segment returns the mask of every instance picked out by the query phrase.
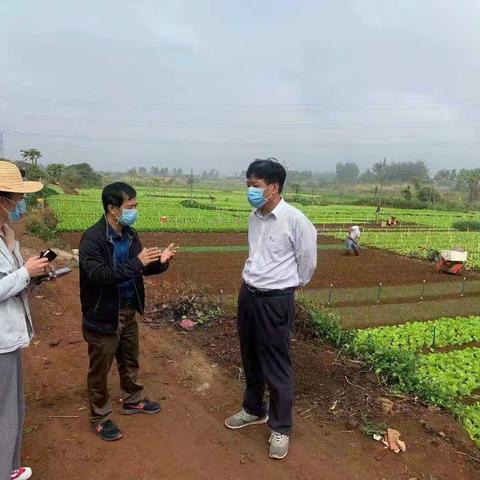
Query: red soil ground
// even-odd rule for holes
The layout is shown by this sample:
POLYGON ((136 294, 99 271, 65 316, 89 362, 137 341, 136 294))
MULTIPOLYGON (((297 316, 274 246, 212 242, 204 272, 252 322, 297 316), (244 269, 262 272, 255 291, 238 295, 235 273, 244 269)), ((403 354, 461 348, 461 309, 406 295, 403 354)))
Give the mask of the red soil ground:
MULTIPOLYGON (((318 255, 318 269, 307 288, 311 289, 328 288, 332 282, 336 288, 374 286, 381 282, 386 286, 418 284, 425 280, 429 284, 437 282, 458 281, 458 278, 436 273, 431 263, 412 259, 374 249, 367 249, 361 257, 347 257, 343 255, 343 250, 320 250, 318 255)), ((226 293, 235 293, 241 284, 241 274, 247 253, 184 253, 180 250, 169 272, 163 278, 173 283, 191 282, 204 287, 210 287, 212 292, 218 293, 222 290, 226 293)), ((140 234, 142 242, 145 246, 165 246, 172 241, 181 246, 214 245, 245 245, 247 241, 246 234, 200 234, 160 233, 158 234, 140 234)), ((74 248, 78 247, 80 234, 63 234, 62 238, 74 248)), ((320 236, 321 243, 338 243, 338 240, 320 236)), ((468 273, 467 277, 480 278, 477 274, 468 273)))
MULTIPOLYGON (((151 397, 163 401, 163 411, 156 417, 136 416, 123 418, 118 412, 118 378, 113 372, 110 381, 114 405, 114 418, 125 431, 125 438, 113 444, 102 442, 89 431, 85 379, 87 367, 86 345, 82 342, 78 276, 75 272, 54 283, 42 286, 36 291, 31 303, 37 335, 31 347, 24 354, 27 412, 24 441, 23 463, 31 465, 39 480, 71 478, 82 480, 114 478, 118 480, 176 479, 235 480, 258 478, 286 480, 311 480, 321 478, 332 480, 402 479, 472 480, 478 478, 476 451, 464 432, 450 416, 432 411, 403 398, 389 397, 392 402, 389 413, 379 413, 381 399, 388 395, 362 367, 338 356, 338 352, 298 335, 294 338, 293 349, 297 388, 294 432, 289 456, 282 462, 271 461, 266 455, 268 432, 264 426, 231 433, 223 425, 224 418, 239 408, 243 382, 239 378, 239 356, 233 320, 227 319, 187 334, 168 326, 152 329, 145 325, 141 326, 141 375, 151 397), (385 418, 390 426, 399 430, 408 447, 407 453, 397 455, 383 449, 380 444, 363 436, 357 428, 362 412, 376 418, 385 418), (51 418, 57 416, 70 416, 74 418, 51 418)), ((38 241, 23 237, 23 243, 34 251, 43 247, 38 241)), ((159 291, 150 287, 146 292, 151 305, 159 291)))

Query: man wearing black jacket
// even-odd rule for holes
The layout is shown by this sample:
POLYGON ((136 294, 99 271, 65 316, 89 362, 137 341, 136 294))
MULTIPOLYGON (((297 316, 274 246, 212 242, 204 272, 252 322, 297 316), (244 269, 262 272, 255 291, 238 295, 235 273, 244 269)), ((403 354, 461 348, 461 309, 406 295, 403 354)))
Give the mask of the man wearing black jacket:
POLYGON ((158 248, 143 248, 137 233, 131 227, 137 218, 137 206, 136 191, 130 186, 119 181, 105 187, 102 193, 104 216, 83 234, 79 249, 80 269, 80 290, 83 318, 83 334, 88 346, 89 361, 88 386, 92 428, 103 440, 112 441, 122 438, 121 430, 110 420, 112 409, 106 382, 114 357, 117 361, 123 400, 121 412, 127 415, 139 413, 153 414, 160 412, 160 404, 149 400, 143 393, 143 387, 138 381, 139 360, 139 343, 138 324, 135 318, 136 311, 143 315, 145 299, 143 276, 158 274, 166 270, 176 251, 174 243, 162 251, 158 248))

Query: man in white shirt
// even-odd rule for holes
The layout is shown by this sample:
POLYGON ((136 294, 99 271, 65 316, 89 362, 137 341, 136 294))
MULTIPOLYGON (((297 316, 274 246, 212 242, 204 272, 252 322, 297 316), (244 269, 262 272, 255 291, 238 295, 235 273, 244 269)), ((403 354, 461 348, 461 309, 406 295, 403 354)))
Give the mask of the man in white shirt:
POLYGON ((251 425, 267 423, 271 429, 269 456, 281 460, 287 455, 292 424, 293 386, 293 377, 290 353, 290 337, 295 315, 294 294, 297 287, 306 285, 310 280, 316 267, 317 255, 317 231, 304 214, 284 201, 281 195, 286 176, 285 168, 274 159, 254 161, 247 170, 248 201, 255 209, 249 217, 249 254, 243 273, 244 282, 238 298, 238 328, 242 360, 246 381, 242 410, 225 421, 225 425, 231 429, 238 429, 251 425), (264 401, 265 383, 271 395, 268 410, 264 401))

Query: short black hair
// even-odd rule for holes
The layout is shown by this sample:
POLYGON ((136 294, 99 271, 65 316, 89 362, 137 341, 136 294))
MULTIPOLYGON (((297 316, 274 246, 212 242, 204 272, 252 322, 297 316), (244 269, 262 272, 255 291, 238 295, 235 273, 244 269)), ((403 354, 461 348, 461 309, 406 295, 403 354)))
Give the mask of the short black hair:
POLYGON ((131 186, 123 182, 116 182, 106 186, 102 192, 102 201, 105 213, 109 212, 108 211, 108 206, 112 205, 116 207, 121 207, 121 206, 125 200, 129 200, 136 197, 137 193, 135 189, 131 186))
POLYGON ((12 193, 10 192, 4 192, 0 191, 0 197, 4 197, 10 199, 11 199, 12 195, 12 193))
POLYGON ((246 174, 247 179, 253 176, 264 181, 269 185, 276 183, 279 185, 279 192, 282 192, 286 177, 286 169, 274 158, 272 157, 267 159, 257 159, 249 165, 246 174))

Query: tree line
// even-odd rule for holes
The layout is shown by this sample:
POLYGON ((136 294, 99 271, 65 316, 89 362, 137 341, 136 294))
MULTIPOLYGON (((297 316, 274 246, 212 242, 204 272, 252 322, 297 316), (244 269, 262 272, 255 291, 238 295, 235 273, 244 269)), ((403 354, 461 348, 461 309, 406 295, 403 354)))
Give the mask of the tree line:
MULTIPOLYGON (((418 193, 418 198, 423 200, 428 190, 430 196, 439 196, 438 192, 434 192, 432 185, 441 186, 460 191, 466 191, 468 195, 467 202, 472 203, 480 202, 480 168, 470 169, 440 169, 435 175, 430 176, 428 167, 422 160, 407 162, 397 162, 387 163, 386 158, 382 162, 378 162, 361 175, 358 166, 354 163, 337 163, 335 173, 337 182, 344 184, 367 183, 374 183, 376 193, 380 193, 386 184, 411 183, 418 193)), ((411 198, 410 188, 406 188, 401 192, 405 199, 411 198)))
MULTIPOLYGON (((405 201, 418 200, 422 202, 432 202, 441 201, 441 196, 434 187, 446 187, 452 190, 466 192, 468 204, 480 203, 480 168, 470 169, 443 169, 430 176, 428 166, 421 160, 402 162, 388 162, 385 158, 362 173, 355 162, 337 162, 334 172, 315 172, 310 170, 298 171, 288 169, 288 184, 295 194, 301 193, 305 187, 322 186, 365 184, 372 184, 375 196, 380 196, 385 186, 389 184, 407 184, 400 193, 405 201)), ((102 182, 102 175, 94 170, 87 162, 71 165, 56 163, 43 167, 38 163, 43 154, 37 149, 31 148, 19 151, 24 162, 16 162, 19 166, 24 168, 28 179, 34 180, 45 179, 54 184, 70 189, 100 187, 102 182)), ((176 179, 189 179, 192 174, 184 174, 182 168, 174 168, 153 166, 148 170, 143 166, 129 168, 124 175, 130 177, 176 179)), ((209 168, 196 177, 203 179, 217 179, 221 176, 218 170, 209 168)), ((234 178, 244 177, 245 171, 234 175, 234 178)))

